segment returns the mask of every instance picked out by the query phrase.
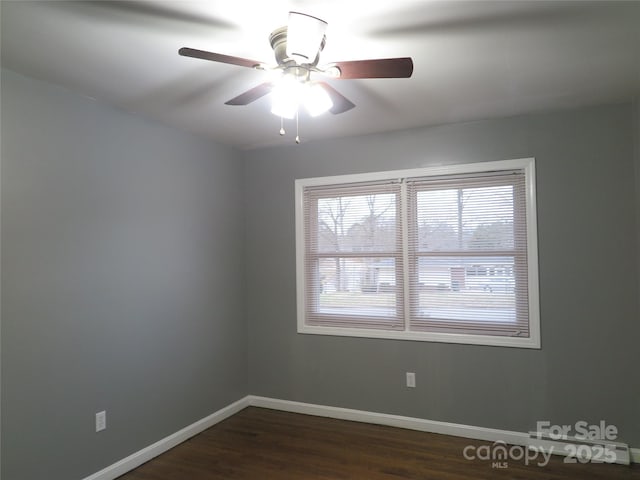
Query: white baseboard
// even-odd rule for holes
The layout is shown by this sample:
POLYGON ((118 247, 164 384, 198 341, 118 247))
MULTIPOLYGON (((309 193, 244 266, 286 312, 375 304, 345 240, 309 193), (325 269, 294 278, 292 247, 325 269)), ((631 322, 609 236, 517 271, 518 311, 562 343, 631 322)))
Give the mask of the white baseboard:
POLYGON ((248 396, 237 401, 192 424, 165 438, 127 457, 84 479, 85 480, 113 480, 122 475, 132 470, 194 436, 249 406, 248 396))
POLYGON ((248 399, 251 406, 267 408, 285 411, 359 422, 396 427, 432 433, 449 435, 472 439, 490 441, 502 441, 508 444, 526 446, 529 438, 527 433, 518 432, 429 420, 411 417, 393 415, 350 409, 297 402, 254 396, 249 395, 248 399))
MULTIPOLYGON (((481 427, 395 415, 291 401, 258 396, 249 395, 161 440, 82 480, 113 480, 174 447, 249 406, 351 421, 396 427, 425 432, 449 435, 477 440, 500 442, 512 445, 529 446, 530 436, 526 433, 481 427)), ((631 462, 640 464, 640 448, 629 448, 631 462)))

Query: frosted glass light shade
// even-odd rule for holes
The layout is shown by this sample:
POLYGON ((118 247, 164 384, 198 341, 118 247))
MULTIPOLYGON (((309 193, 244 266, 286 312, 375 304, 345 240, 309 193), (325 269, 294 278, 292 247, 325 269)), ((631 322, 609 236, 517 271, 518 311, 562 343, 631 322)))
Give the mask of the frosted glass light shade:
POLYGON ((333 102, 325 89, 318 84, 308 84, 305 93, 304 103, 310 115, 314 117, 323 114, 333 106, 333 102))
POLYGON ((320 84, 311 82, 302 82, 290 75, 285 75, 277 81, 271 93, 272 101, 272 105, 271 112, 275 115, 289 119, 293 119, 301 105, 305 107, 311 116, 315 117, 324 113, 332 107, 333 103, 328 93, 320 84))
POLYGON ((290 119, 294 118, 297 112, 303 93, 304 85, 290 75, 285 75, 277 82, 271 94, 272 98, 272 105, 271 112, 275 115, 285 118, 290 119))
POLYGON ((287 30, 287 56, 296 60, 299 64, 306 63, 312 63, 315 59, 321 48, 327 25, 325 21, 309 15, 295 12, 290 12, 287 30))

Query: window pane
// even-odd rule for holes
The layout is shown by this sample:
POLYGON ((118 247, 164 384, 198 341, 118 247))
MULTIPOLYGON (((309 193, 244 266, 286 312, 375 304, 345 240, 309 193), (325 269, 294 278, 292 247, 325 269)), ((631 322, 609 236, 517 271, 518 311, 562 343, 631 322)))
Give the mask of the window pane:
POLYGON ((457 320, 464 320, 476 322, 516 322, 516 307, 514 262, 513 257, 419 257, 417 264, 417 290, 414 294, 415 309, 418 317, 430 319, 457 320))
POLYGON ((319 297, 317 313, 335 315, 368 316, 381 316, 390 317, 396 315, 396 267, 394 258, 336 258, 323 258, 319 260, 319 297))
POLYGON ((398 245, 396 222, 396 193, 379 193, 368 195, 349 195, 318 199, 318 210, 317 241, 318 251, 322 253, 335 252, 374 252, 395 251, 398 245))
POLYGON ((499 250, 512 249, 514 245, 514 208, 513 185, 487 187, 434 189, 417 191, 418 251, 481 250, 499 250))

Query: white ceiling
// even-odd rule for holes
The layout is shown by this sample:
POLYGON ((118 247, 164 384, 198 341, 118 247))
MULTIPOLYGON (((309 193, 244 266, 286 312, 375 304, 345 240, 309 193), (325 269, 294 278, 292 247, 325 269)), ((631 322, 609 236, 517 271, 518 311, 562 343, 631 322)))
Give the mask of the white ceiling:
POLYGON ((246 68, 178 56, 177 50, 184 46, 274 63, 267 36, 275 28, 285 25, 290 9, 324 18, 329 24, 321 63, 344 60, 411 56, 415 62, 414 76, 407 79, 331 80, 331 84, 358 106, 342 115, 327 114, 314 119, 301 115, 301 138, 305 141, 597 104, 631 100, 640 94, 640 2, 523 1, 319 0, 96 1, 1 1, 2 67, 56 83, 115 106, 243 149, 292 142, 295 134, 279 137, 279 119, 271 114, 268 96, 248 106, 226 106, 223 102, 264 81, 266 73, 246 68))

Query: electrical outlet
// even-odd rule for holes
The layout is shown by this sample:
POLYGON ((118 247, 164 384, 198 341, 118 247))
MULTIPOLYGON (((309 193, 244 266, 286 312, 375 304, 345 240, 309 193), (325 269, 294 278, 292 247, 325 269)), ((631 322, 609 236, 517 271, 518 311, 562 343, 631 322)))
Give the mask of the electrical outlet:
POLYGON ((106 429, 106 411, 102 411, 95 414, 95 432, 99 432, 106 429))
POLYGON ((415 388, 416 386, 416 380, 415 373, 413 372, 406 372, 406 386, 411 388, 415 388))

